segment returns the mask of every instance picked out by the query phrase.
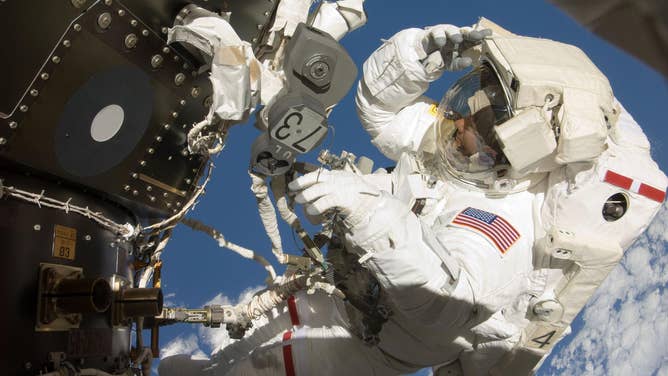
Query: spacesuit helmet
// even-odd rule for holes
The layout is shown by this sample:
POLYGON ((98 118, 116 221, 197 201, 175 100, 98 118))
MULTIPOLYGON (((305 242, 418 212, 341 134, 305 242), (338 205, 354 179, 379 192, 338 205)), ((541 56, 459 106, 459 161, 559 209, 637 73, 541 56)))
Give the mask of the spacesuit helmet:
POLYGON ((606 140, 616 121, 616 109, 612 90, 607 79, 581 49, 574 46, 545 39, 518 36, 503 30, 499 32, 482 40, 476 66, 452 85, 445 93, 437 108, 434 132, 422 141, 434 163, 429 168, 446 179, 452 178, 491 193, 510 193, 525 190, 545 178, 549 172, 569 163, 594 161, 606 148, 606 140))
POLYGON ((454 83, 446 92, 438 107, 437 114, 438 120, 435 126, 437 154, 441 164, 452 175, 468 183, 485 188, 493 185, 496 180, 506 174, 511 166, 502 149, 494 128, 512 117, 512 108, 503 86, 491 64, 484 62, 454 83))

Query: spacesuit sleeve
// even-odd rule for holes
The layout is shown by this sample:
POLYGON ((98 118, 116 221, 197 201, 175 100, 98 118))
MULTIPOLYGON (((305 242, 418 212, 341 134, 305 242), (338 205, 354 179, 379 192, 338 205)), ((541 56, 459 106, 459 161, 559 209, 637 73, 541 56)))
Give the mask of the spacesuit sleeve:
POLYGON ((360 255, 359 262, 372 272, 387 295, 392 300, 395 309, 402 311, 403 315, 427 323, 436 321, 445 315, 452 324, 465 322, 469 318, 473 293, 465 273, 460 272, 456 260, 438 253, 433 244, 429 244, 427 232, 428 228, 400 201, 384 193, 382 204, 373 211, 366 222, 360 223, 347 237, 352 249, 360 255), (454 300, 458 301, 454 304, 448 304, 454 300))
POLYGON ((426 56, 420 42, 427 31, 420 29, 407 29, 398 33, 387 41, 368 58, 363 67, 363 76, 357 87, 356 104, 359 117, 364 128, 370 135, 375 146, 390 159, 397 160, 402 152, 417 150, 425 134, 433 123, 436 105, 432 100, 421 95, 429 88, 429 83, 439 78, 444 70, 439 69, 429 72, 421 62, 426 56))

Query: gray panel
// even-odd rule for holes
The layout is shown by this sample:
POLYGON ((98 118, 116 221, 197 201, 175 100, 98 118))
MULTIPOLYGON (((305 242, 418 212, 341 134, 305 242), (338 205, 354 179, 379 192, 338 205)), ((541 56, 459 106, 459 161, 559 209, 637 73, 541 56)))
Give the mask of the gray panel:
POLYGON ((664 0, 645 0, 641 1, 621 0, 614 1, 604 0, 591 0, 587 1, 575 0, 551 0, 558 6, 579 22, 604 38, 644 61, 668 78, 668 3, 664 0))

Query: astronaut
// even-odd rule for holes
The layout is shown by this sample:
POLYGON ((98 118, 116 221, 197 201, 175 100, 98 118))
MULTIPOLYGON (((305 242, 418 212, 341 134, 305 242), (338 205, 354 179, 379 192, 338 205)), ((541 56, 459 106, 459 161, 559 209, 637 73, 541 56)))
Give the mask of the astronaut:
POLYGON ((345 269, 346 301, 320 293, 298 293, 269 315, 250 336, 223 349, 209 362, 201 362, 190 369, 218 374, 300 375, 317 374, 402 374, 433 366, 437 374, 528 374, 565 333, 574 317, 635 238, 646 228, 663 201, 668 180, 651 159, 648 142, 641 129, 615 99, 608 81, 579 48, 551 41, 517 36, 484 19, 474 28, 446 25, 401 31, 376 50, 366 62, 356 98, 360 120, 379 150, 399 163, 392 173, 361 176, 352 172, 322 170, 299 177, 289 184, 297 200, 314 219, 334 220, 345 245, 345 254, 332 264, 339 270, 345 269), (452 86, 438 104, 422 96, 430 84, 445 72, 470 66, 475 67, 452 86))

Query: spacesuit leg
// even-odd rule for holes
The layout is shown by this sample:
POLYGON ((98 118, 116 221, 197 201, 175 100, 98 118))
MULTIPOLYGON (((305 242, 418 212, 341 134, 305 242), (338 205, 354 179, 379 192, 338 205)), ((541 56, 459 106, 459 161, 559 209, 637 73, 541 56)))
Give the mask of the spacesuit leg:
POLYGON ((305 375, 374 374, 391 375, 400 373, 388 366, 379 350, 375 347, 368 347, 350 331, 344 304, 340 299, 321 293, 308 294, 301 292, 290 298, 287 303, 273 312, 271 318, 265 320, 256 330, 245 338, 228 346, 215 355, 208 373, 214 375, 305 375))

